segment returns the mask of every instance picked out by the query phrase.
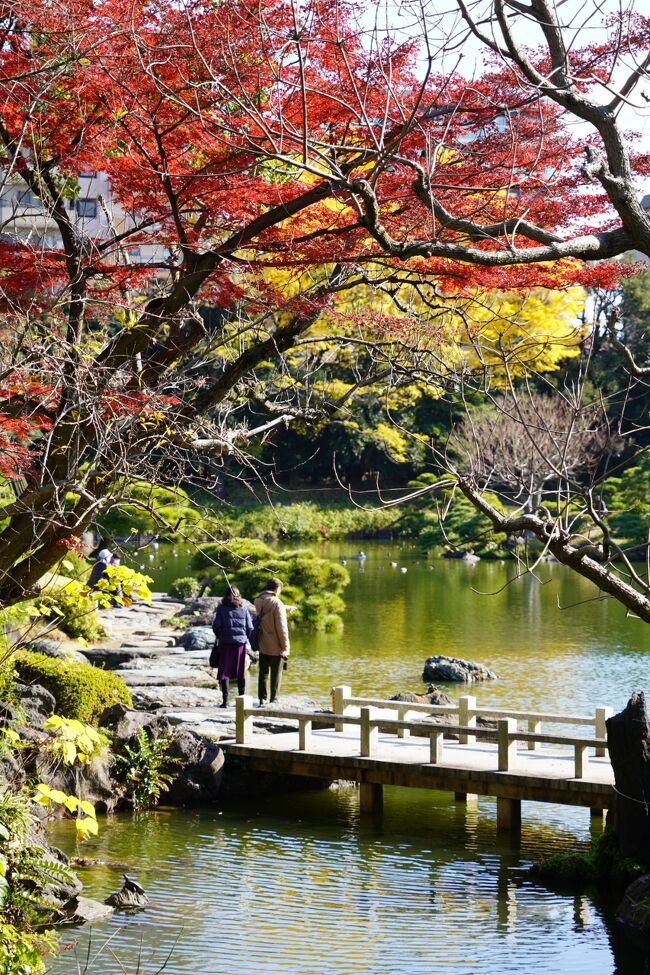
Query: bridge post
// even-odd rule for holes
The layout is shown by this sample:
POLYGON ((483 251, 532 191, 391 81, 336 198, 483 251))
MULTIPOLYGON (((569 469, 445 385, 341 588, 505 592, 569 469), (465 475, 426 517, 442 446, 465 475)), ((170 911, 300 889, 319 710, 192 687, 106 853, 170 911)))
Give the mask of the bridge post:
POLYGON ((376 747, 378 739, 378 727, 371 725, 371 707, 362 707, 360 710, 360 717, 361 721, 360 728, 360 753, 362 757, 372 757, 376 747))
MULTIPOLYGON (((533 719, 528 719, 528 733, 533 734, 541 734, 541 721, 533 719)), ((538 749, 539 743, 535 741, 529 741, 527 744, 528 750, 534 751, 538 749)))
POLYGON ((588 763, 588 746, 580 744, 575 744, 574 749, 574 775, 575 779, 580 779, 584 778, 588 763))
MULTIPOLYGON (((346 707, 346 700, 351 697, 351 688, 346 685, 333 687, 333 707, 335 715, 344 715, 346 707)), ((335 732, 342 732, 344 727, 343 721, 335 721, 335 732)))
MULTIPOLYGON (((406 713, 408 710, 408 705, 397 708, 398 719, 402 721, 405 719, 406 713)), ((409 729, 403 728, 399 728, 397 731, 397 737, 402 739, 410 736, 410 733, 409 729)))
POLYGON ((380 784, 362 783, 360 785, 360 813, 380 814, 383 810, 383 786, 380 784))
POLYGON ((497 797, 497 830, 503 830, 518 831, 521 826, 521 800, 507 798, 501 797, 497 797))
MULTIPOLYGON (((472 713, 476 707, 476 697, 471 695, 467 695, 459 697, 459 726, 476 727, 476 715, 472 713)), ((467 744, 475 741, 475 737, 462 732, 458 735, 460 744, 467 744)))
POLYGON ((252 708, 253 704, 253 698, 249 695, 241 695, 236 698, 236 740, 237 744, 248 744, 253 734, 253 714, 246 715, 245 711, 252 708))
POLYGON ((498 769, 500 772, 509 770, 514 766, 516 759, 516 739, 511 739, 511 735, 516 734, 517 730, 517 722, 515 718, 506 718, 497 720, 498 738, 498 769))
POLYGON ((430 742, 430 764, 440 764, 443 752, 443 731, 434 731, 429 734, 430 742))
MULTIPOLYGON (((606 723, 607 719, 613 716, 613 709, 608 706, 604 707, 597 707, 595 714, 595 737, 605 739, 607 735, 606 723)), ((604 757, 606 753, 606 748, 597 748, 595 751, 595 757, 604 757)))
POLYGON ((312 720, 304 718, 306 719, 299 719, 299 751, 307 751, 311 745, 312 725, 312 720))

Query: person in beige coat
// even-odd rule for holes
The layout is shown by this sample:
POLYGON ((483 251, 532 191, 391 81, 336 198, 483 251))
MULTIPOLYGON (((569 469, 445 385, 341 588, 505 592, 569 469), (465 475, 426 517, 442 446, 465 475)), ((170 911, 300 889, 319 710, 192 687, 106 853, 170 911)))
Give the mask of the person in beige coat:
POLYGON ((281 579, 269 578, 265 589, 257 598, 254 603, 258 618, 259 679, 258 683, 259 705, 264 705, 268 698, 271 703, 275 701, 279 693, 282 669, 290 653, 290 642, 287 621, 287 611, 279 596, 282 586, 281 579), (270 700, 268 696, 267 683, 270 674, 270 700))

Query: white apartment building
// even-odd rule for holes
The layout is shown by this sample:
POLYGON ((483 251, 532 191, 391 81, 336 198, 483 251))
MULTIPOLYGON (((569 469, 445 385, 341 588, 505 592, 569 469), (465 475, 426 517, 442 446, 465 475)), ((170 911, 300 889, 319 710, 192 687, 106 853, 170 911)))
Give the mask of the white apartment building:
MULTIPOLYGON (((0 236, 6 240, 19 240, 37 247, 57 249, 61 247, 61 238, 57 225, 38 196, 18 177, 12 177, 5 184, 0 194, 0 236)), ((65 203, 70 216, 91 239, 107 239, 116 234, 120 234, 133 225, 133 221, 114 200, 107 176, 101 172, 81 173, 78 179, 80 193, 65 203)), ((147 264, 163 260, 166 255, 162 246, 139 243, 130 245, 127 240, 120 254, 113 255, 115 260, 136 264, 147 264)))

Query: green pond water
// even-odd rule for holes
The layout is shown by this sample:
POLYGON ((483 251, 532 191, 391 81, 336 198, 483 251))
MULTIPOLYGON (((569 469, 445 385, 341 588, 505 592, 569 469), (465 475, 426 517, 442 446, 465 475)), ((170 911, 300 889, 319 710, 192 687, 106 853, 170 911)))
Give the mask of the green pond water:
MULTIPOLYGON (((334 791, 308 791, 200 811, 160 809, 146 815, 117 815, 101 823, 100 835, 82 849, 83 855, 124 862, 146 888, 152 904, 144 913, 117 916, 92 928, 70 931, 70 948, 50 968, 57 975, 86 971, 101 975, 153 975, 169 957, 165 971, 171 975, 362 975, 498 975, 502 973, 640 975, 650 971, 645 951, 620 936, 612 919, 613 904, 540 887, 527 873, 530 863, 551 851, 586 848, 592 828, 587 810, 524 802, 521 837, 495 833, 495 800, 486 797, 464 807, 446 793, 386 789, 383 819, 359 817, 357 790, 344 787, 334 791)), ((624 705, 631 691, 646 688, 650 629, 612 602, 594 601, 595 590, 557 566, 541 566, 537 579, 526 578, 504 588, 513 571, 513 564, 438 562, 426 564, 417 549, 365 543, 366 563, 347 562, 351 575, 343 633, 292 633, 292 656, 283 691, 325 699, 334 684, 349 683, 355 692, 375 695, 422 687, 420 676, 425 656, 438 652, 479 660, 497 672, 500 681, 472 689, 481 704, 590 713, 597 704, 624 705)), ((185 550, 163 551, 144 563, 160 589, 188 570, 185 550)), ((120 885, 121 869, 95 866, 82 871, 88 894, 102 898, 120 885)), ((327 544, 317 547, 327 557, 351 556, 354 544, 327 544)), ((69 824, 53 827, 55 841, 72 852, 69 824)), ((445 688, 455 698, 461 690, 445 688)))

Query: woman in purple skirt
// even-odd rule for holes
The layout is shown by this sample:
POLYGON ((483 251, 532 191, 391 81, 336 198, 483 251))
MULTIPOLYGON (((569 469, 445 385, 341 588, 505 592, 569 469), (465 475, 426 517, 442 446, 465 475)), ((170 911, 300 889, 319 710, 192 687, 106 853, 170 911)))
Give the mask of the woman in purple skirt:
POLYGON ((239 590, 231 585, 227 590, 216 612, 212 627, 216 637, 219 650, 218 677, 223 694, 222 709, 228 706, 229 680, 236 679, 239 694, 245 693, 245 669, 247 644, 253 629, 253 621, 249 610, 245 607, 239 590))

